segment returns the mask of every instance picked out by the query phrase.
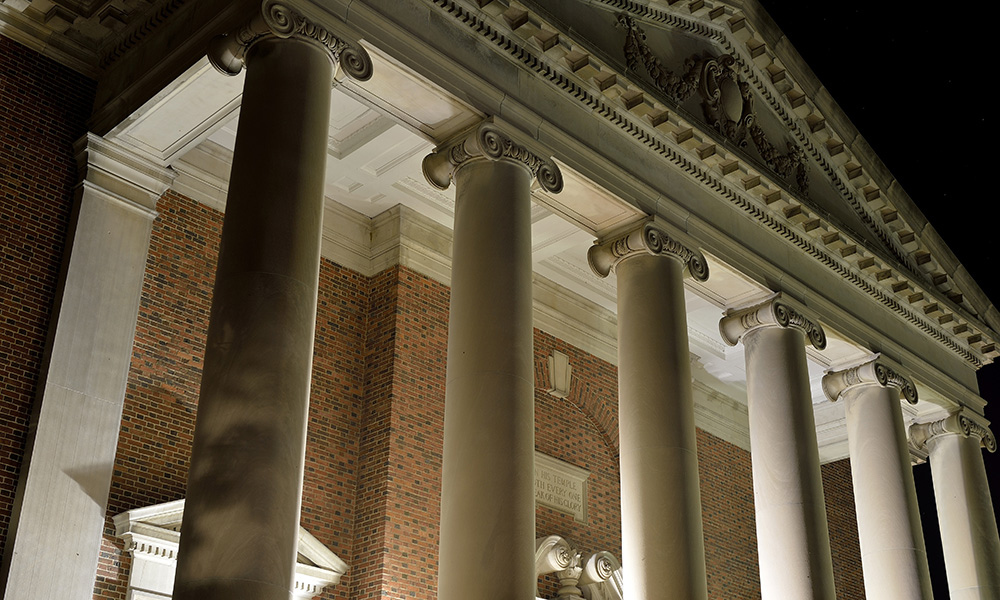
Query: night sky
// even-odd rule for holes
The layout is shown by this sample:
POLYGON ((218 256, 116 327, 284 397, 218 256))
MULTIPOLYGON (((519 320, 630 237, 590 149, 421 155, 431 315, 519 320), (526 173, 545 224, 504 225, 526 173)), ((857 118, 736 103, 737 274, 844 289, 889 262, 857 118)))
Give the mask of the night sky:
MULTIPOLYGON (((991 184, 997 177, 997 167, 988 164, 987 141, 995 136, 995 102, 985 89, 993 71, 987 45, 994 37, 987 3, 936 5, 932 11, 918 3, 883 0, 872 2, 817 5, 796 0, 760 0, 763 5, 830 93, 995 305, 1000 301, 1000 286, 995 279, 997 213, 992 206, 998 196, 991 184)), ((925 464, 914 469, 937 600, 948 598, 940 550, 929 467, 925 464)), ((979 370, 980 394, 989 402, 986 414, 994 434, 1000 433, 1000 363, 979 370)), ((995 509, 1000 501, 1000 453, 986 455, 995 509)))

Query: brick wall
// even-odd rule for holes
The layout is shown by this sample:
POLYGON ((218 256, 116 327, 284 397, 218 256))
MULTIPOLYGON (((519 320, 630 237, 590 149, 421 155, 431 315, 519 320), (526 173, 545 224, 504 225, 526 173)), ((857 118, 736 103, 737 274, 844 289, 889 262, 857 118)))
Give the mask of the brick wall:
POLYGON ((823 483, 833 562, 834 576, 838 600, 864 600, 865 596, 852 478, 849 459, 846 459, 822 466, 823 483))
POLYGON ((15 491, 23 457, 25 434, 40 375, 42 359, 77 178, 72 146, 86 131, 85 121, 93 102, 94 82, 0 35, 0 549, 5 545, 15 491))
MULTIPOLYGON (((323 598, 340 600, 395 599, 434 600, 435 588, 449 288, 406 268, 393 267, 369 279, 324 260, 321 270, 302 518, 304 527, 352 566, 348 576, 323 598)), ((181 498, 184 492, 222 215, 170 191, 161 200, 150 247, 98 577, 94 598, 123 600, 130 562, 114 535, 110 517, 125 510, 181 498)), ((536 449, 590 471, 587 524, 541 505, 536 512, 537 536, 560 534, 582 552, 607 550, 621 558, 617 456, 617 372, 615 367, 539 330, 534 331, 536 449), (574 372, 569 398, 559 399, 547 393, 549 378, 546 359, 555 349, 568 355, 574 372)), ((698 445, 710 598, 727 599, 759 598, 750 460, 747 452, 699 430, 698 445)), ((863 598, 849 471, 846 461, 824 467, 840 599, 863 598)), ((558 581, 550 575, 539 584, 545 598, 555 595, 558 581)))

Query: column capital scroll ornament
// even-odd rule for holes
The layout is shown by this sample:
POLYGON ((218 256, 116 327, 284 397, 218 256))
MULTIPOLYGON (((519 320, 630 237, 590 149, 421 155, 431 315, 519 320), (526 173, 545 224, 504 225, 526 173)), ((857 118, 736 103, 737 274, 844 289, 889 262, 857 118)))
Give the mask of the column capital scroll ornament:
POLYGON ((251 46, 264 39, 271 38, 289 39, 294 38, 301 39, 319 46, 327 52, 335 65, 339 63, 344 72, 355 80, 364 81, 370 79, 373 73, 373 64, 367 51, 357 43, 348 41, 304 15, 295 8, 279 0, 264 0, 258 13, 232 33, 217 36, 209 42, 208 57, 212 65, 221 73, 231 76, 239 74, 246 64, 246 58, 251 46))
POLYGON ((563 187, 563 178, 560 170, 553 160, 543 157, 525 145, 513 139, 494 119, 490 118, 449 142, 440 146, 433 152, 425 157, 422 163, 422 171, 427 181, 437 189, 444 190, 449 187, 456 171, 464 165, 476 160, 489 160, 494 161, 507 160, 522 163, 538 181, 542 188, 551 193, 559 193, 563 187))
POLYGON ((997 446, 996 438, 990 430, 988 426, 967 415, 964 409, 940 420, 926 423, 916 423, 910 426, 909 430, 910 442, 915 448, 926 452, 928 442, 937 437, 948 435, 959 435, 966 438, 975 437, 980 439, 981 446, 985 448, 992 453, 996 452, 997 446))
POLYGON ((661 255, 675 257, 685 265, 693 278, 699 281, 706 281, 709 276, 709 268, 705 256, 699 251, 690 248, 651 222, 646 222, 633 230, 606 241, 594 244, 588 251, 588 262, 594 273, 600 277, 607 277, 624 260, 635 255, 661 255))
POLYGON ((917 390, 913 382, 890 367, 876 357, 861 364, 850 368, 829 372, 822 378, 822 387, 827 398, 832 402, 836 402, 847 390, 860 386, 875 385, 887 388, 892 387, 899 391, 901 398, 905 398, 908 403, 916 404, 918 400, 917 390))
POLYGON ((811 344, 818 350, 823 350, 826 346, 825 332, 819 323, 812 320, 800 311, 781 300, 781 295, 777 294, 762 303, 745 308, 727 311, 719 325, 721 336, 728 345, 734 346, 750 331, 766 327, 796 328, 802 330, 811 344))

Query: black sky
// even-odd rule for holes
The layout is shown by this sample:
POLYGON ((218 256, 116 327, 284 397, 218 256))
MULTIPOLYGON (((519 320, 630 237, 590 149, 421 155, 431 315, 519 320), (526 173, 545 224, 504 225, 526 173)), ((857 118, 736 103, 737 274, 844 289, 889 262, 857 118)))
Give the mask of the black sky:
MULTIPOLYGON (((815 4, 798 0, 760 0, 768 12, 874 150, 995 305, 1000 301, 1000 287, 995 276, 997 213, 993 206, 997 196, 993 184, 999 174, 988 151, 988 141, 995 138, 995 102, 988 88, 994 78, 991 58, 994 32, 990 30, 993 10, 988 3, 934 5, 886 0, 868 2, 815 4)), ((916 467, 915 472, 937 600, 948 598, 940 551, 929 466, 916 467)), ((1000 433, 1000 363, 979 370, 980 394, 989 402, 986 415, 993 423, 993 433, 1000 433)), ((1000 455, 986 455, 995 508, 1000 500, 1000 455)))

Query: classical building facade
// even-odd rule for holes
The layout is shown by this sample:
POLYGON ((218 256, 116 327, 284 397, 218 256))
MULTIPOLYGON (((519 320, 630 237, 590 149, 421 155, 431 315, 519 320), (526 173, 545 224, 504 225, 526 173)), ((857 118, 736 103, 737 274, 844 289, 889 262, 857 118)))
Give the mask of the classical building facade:
POLYGON ((998 356, 999 313, 755 1, 495 0, 157 0, 4 0, 0 5, 0 306, 2 579, 4 599, 463 598, 597 600, 932 598, 912 467, 930 462, 950 593, 956 599, 1000 599, 1000 542, 982 454, 996 450, 975 373, 998 356))

